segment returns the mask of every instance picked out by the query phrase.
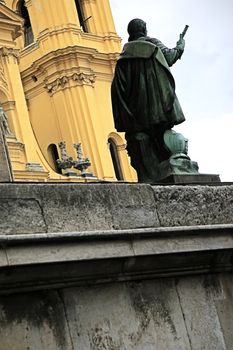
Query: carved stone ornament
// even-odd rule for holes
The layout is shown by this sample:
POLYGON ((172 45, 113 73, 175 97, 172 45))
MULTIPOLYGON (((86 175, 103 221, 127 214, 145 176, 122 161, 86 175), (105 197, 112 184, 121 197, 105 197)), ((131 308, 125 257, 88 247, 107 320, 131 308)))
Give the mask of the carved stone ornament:
POLYGON ((5 74, 4 68, 3 65, 0 65, 0 86, 1 84, 4 88, 8 89, 8 85, 7 80, 5 74))
POLYGON ((73 163, 74 168, 79 170, 80 171, 82 176, 85 176, 87 168, 92 165, 89 159, 90 158, 85 158, 83 155, 82 150, 81 143, 76 143, 78 144, 74 144, 74 148, 76 149, 77 155, 77 161, 73 163))
POLYGON ((72 80, 74 81, 78 81, 76 82, 81 83, 89 85, 93 85, 95 82, 95 76, 94 74, 78 73, 74 73, 72 76, 72 80))
POLYGON ((73 165, 73 158, 67 155, 66 144, 66 142, 64 141, 60 141, 58 145, 60 149, 61 155, 61 160, 59 159, 58 158, 57 163, 59 167, 59 168, 64 170, 66 169, 70 169, 73 165))
POLYGON ((85 73, 73 73, 75 74, 60 77, 51 82, 46 82, 45 87, 48 93, 53 94, 58 91, 63 89, 68 86, 79 85, 85 85, 92 86, 93 88, 95 81, 95 76, 93 73, 89 74, 85 73))
POLYGON ((1 48, 0 49, 0 57, 5 57, 9 58, 9 56, 13 56, 17 62, 18 63, 19 63, 20 53, 19 55, 19 51, 20 50, 11 48, 3 47, 1 48))
POLYGON ((68 77, 64 76, 60 78, 58 78, 54 81, 52 83, 46 84, 46 88, 48 92, 52 94, 52 93, 56 92, 56 91, 64 88, 68 82, 69 81, 68 77))

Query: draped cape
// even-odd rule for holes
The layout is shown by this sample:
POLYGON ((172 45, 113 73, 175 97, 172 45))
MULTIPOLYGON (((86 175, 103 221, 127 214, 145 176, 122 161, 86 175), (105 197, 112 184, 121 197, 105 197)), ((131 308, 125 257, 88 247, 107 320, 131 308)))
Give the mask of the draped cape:
POLYGON ((117 62, 111 88, 112 106, 115 126, 118 131, 131 132, 137 132, 150 129, 153 126, 159 125, 166 128, 170 128, 177 124, 179 124, 185 120, 181 107, 175 93, 175 82, 167 62, 160 48, 150 42, 142 40, 136 40, 126 44, 117 62))

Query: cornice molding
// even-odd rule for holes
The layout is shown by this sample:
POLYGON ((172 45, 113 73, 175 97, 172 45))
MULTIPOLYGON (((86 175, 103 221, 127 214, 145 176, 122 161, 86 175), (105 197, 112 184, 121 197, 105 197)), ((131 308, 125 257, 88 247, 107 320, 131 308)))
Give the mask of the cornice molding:
MULTIPOLYGON (((97 55, 98 55, 98 51, 95 49, 78 46, 66 46, 68 47, 56 49, 58 50, 51 51, 43 55, 33 62, 30 67, 26 68, 25 70, 21 71, 22 76, 24 77, 28 75, 35 74, 37 70, 43 70, 43 71, 54 62, 58 62, 57 60, 63 61, 65 58, 69 60, 73 58, 76 59, 81 57, 83 58, 87 58, 89 62, 90 61, 97 55)), ((22 52, 22 61, 24 57, 24 52, 22 52)))
POLYGON ((103 33, 102 34, 98 33, 98 34, 90 32, 82 32, 78 26, 76 25, 78 24, 71 23, 67 23, 67 24, 59 26, 55 28, 47 28, 41 31, 38 36, 37 38, 38 42, 45 40, 53 35, 70 32, 71 33, 77 35, 82 38, 83 41, 90 45, 92 44, 89 42, 96 42, 101 43, 105 45, 106 41, 112 41, 120 44, 121 43, 121 39, 115 32, 103 33))
MULTIPOLYGON (((75 45, 55 50, 47 53, 36 60, 30 66, 25 69, 20 69, 25 92, 27 96, 32 96, 36 95, 45 89, 51 95, 62 89, 79 85, 88 85, 94 87, 96 79, 111 82, 115 64, 118 54, 99 53, 95 48, 89 48, 75 45), (32 84, 32 77, 37 76, 37 83, 32 84)), ((21 61, 23 66, 23 58, 22 56, 21 61)))
MULTIPOLYGON (((56 62, 65 60, 80 59, 86 59, 89 63, 94 62, 101 65, 105 65, 109 66, 110 65, 115 66, 116 61, 120 53, 104 53, 98 52, 95 48, 91 48, 80 46, 74 45, 76 46, 69 46, 49 52, 42 56, 32 63, 32 65, 24 70, 21 70, 21 74, 23 79, 34 74, 37 74, 38 71, 42 72, 46 72, 47 68, 53 65, 53 61, 56 62)), ((22 58, 23 61, 23 55, 22 58)))
POLYGON ((94 87, 95 79, 95 74, 91 73, 88 73, 80 72, 78 73, 74 73, 71 75, 66 75, 56 78, 55 80, 46 82, 44 87, 50 95, 52 95, 57 92, 67 87, 77 86, 78 85, 80 86, 85 85, 94 87))

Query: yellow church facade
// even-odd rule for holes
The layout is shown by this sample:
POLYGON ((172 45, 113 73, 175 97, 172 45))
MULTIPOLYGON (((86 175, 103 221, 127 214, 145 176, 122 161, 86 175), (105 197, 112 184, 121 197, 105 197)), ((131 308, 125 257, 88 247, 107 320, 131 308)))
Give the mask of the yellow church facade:
POLYGON ((120 39, 116 33, 109 0, 1 0, 0 5, 0 103, 7 121, 6 139, 15 181, 85 181, 93 179, 109 181, 121 180, 128 181, 136 181, 136 175, 130 164, 125 145, 124 135, 116 132, 113 123, 110 95, 110 88, 116 61, 120 48, 120 39), (89 158, 91 164, 87 171, 89 175, 83 177, 79 167, 67 166, 67 160, 74 164, 80 155, 81 162, 89 158), (59 157, 61 164, 56 163, 59 157))

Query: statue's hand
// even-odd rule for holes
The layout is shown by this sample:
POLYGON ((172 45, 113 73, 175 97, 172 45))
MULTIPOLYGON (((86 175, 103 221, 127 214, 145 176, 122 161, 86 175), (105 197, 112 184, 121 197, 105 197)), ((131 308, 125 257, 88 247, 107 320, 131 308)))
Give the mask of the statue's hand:
POLYGON ((182 36, 181 34, 180 37, 180 38, 177 42, 176 48, 182 50, 183 52, 185 45, 185 41, 182 36))

